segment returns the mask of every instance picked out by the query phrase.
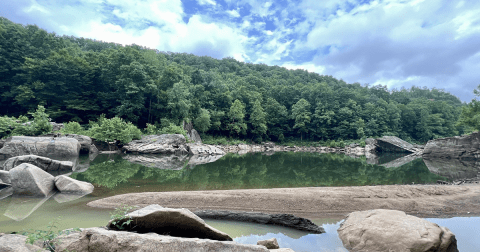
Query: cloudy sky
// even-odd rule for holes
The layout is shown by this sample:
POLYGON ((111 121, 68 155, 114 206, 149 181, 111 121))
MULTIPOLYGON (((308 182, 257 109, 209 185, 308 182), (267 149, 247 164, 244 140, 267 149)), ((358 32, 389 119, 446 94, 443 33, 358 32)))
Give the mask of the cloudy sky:
POLYGON ((480 0, 383 0, 379 1, 359 0, 283 0, 277 1, 241 0, 63 0, 0 0, 0 15, 18 23, 35 24, 48 31, 63 35, 71 35, 124 44, 139 44, 162 51, 185 52, 201 56, 205 55, 217 58, 231 57, 246 62, 283 66, 292 69, 298 68, 342 79, 348 83, 381 84, 393 88, 416 86, 443 89, 456 95, 463 101, 470 101, 473 97, 473 91, 480 83, 480 0))

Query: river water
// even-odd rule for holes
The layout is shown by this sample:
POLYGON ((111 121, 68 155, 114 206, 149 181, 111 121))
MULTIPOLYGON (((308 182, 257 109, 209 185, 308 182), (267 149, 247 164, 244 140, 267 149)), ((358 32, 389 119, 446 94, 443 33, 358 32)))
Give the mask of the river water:
MULTIPOLYGON (((48 224, 60 216, 60 220, 56 224, 59 230, 75 227, 85 227, 104 226, 110 218, 110 210, 91 208, 86 206, 86 202, 114 195, 136 192, 239 189, 291 187, 380 185, 393 184, 435 184, 437 180, 450 181, 454 178, 434 169, 420 158, 414 159, 407 162, 392 162, 399 157, 384 156, 372 161, 363 157, 355 158, 340 154, 280 152, 276 153, 250 153, 243 155, 229 154, 213 162, 194 160, 186 156, 179 157, 118 155, 99 155, 95 157, 82 157, 76 161, 76 172, 69 175, 73 178, 95 184, 95 189, 93 193, 80 198, 69 198, 57 193, 45 199, 7 197, 2 198, 0 190, 0 232, 20 232, 31 229, 47 229, 48 224)), ((316 235, 281 227, 238 222, 206 220, 208 224, 227 233, 240 243, 255 244, 259 240, 276 237, 281 247, 287 247, 297 251, 345 251, 336 231, 342 220, 338 219, 313 219, 315 223, 324 227, 327 233, 316 235)), ((427 219, 448 228, 456 235, 460 251, 480 251, 480 217, 456 217, 447 219, 427 219)))

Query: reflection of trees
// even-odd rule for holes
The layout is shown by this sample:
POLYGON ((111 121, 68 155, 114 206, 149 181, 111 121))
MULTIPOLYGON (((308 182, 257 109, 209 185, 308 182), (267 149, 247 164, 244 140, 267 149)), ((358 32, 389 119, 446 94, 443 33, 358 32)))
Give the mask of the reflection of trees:
POLYGON ((339 154, 301 153, 286 152, 272 155, 250 154, 243 155, 229 154, 213 163, 198 165, 192 169, 172 170, 147 167, 131 163, 120 158, 101 162, 93 165, 79 177, 92 183, 110 188, 114 187, 129 180, 144 184, 158 185, 165 190, 207 190, 251 188, 296 187, 321 186, 344 186, 367 185, 396 184, 411 184, 434 183, 439 179, 446 179, 430 172, 420 158, 397 168, 386 168, 382 166, 367 164, 365 159, 358 159, 339 154))

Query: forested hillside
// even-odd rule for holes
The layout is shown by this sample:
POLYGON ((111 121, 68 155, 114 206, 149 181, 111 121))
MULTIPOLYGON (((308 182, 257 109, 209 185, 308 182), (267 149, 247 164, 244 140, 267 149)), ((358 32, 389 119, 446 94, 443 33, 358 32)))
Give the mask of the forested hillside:
POLYGON ((197 130, 212 135, 228 136, 257 140, 281 140, 288 137, 316 140, 341 139, 357 139, 370 136, 396 135, 406 140, 424 142, 433 138, 463 134, 463 129, 456 125, 463 104, 458 98, 441 90, 416 87, 405 89, 389 91, 386 86, 370 86, 357 83, 348 84, 331 76, 326 76, 301 70, 288 70, 282 67, 239 62, 232 58, 216 59, 180 53, 162 52, 135 45, 125 46, 82 38, 59 36, 31 25, 25 27, 0 17, 0 75, 1 115, 18 116, 34 111, 38 105, 43 105, 53 121, 60 122, 76 121, 83 124, 96 120, 103 113, 108 119, 116 115, 144 129, 147 123, 164 125, 169 122, 179 124, 183 119, 192 120, 197 130))

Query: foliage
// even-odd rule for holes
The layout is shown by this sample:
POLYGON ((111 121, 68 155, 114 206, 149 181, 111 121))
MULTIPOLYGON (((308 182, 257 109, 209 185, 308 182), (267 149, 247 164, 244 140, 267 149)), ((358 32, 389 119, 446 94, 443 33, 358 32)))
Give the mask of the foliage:
POLYGON ((69 123, 64 123, 64 128, 63 128, 59 131, 64 134, 77 134, 81 135, 85 134, 85 130, 82 127, 78 122, 67 122, 69 123))
POLYGON ((178 126, 172 123, 169 123, 168 126, 164 127, 159 130, 158 130, 157 134, 182 134, 188 142, 188 138, 186 132, 183 128, 182 126, 178 126))
POLYGON ((91 122, 91 127, 88 132, 91 137, 98 140, 103 141, 111 142, 118 141, 123 144, 125 144, 135 139, 141 139, 142 132, 136 126, 129 122, 126 122, 122 119, 118 117, 114 117, 110 119, 106 119, 102 115, 97 122, 91 122))
POLYGON ((43 247, 53 252, 60 241, 56 238, 61 235, 65 234, 66 236, 72 232, 81 231, 79 228, 75 228, 66 230, 61 230, 53 231, 54 227, 56 230, 58 226, 54 226, 60 221, 60 217, 58 217, 47 226, 48 230, 35 230, 31 232, 27 231, 21 234, 27 236, 26 243, 29 244, 33 244, 39 240, 43 242, 43 247))
POLYGON ((136 208, 135 206, 131 206, 124 204, 122 204, 122 205, 116 208, 115 208, 114 212, 110 213, 111 215, 110 220, 111 218, 112 223, 117 229, 121 230, 125 229, 125 226, 128 226, 133 221, 131 217, 126 215, 130 212, 130 211, 136 208))
POLYGON ((15 129, 21 125, 15 117, 2 116, 1 118, 0 116, 0 139, 2 139, 11 136, 15 129))
POLYGON ((204 133, 204 132, 208 131, 211 125, 211 119, 209 111, 205 109, 201 109, 201 111, 199 115, 194 121, 195 128, 199 131, 204 133))
POLYGON ((147 135, 153 135, 157 134, 158 130, 156 126, 151 124, 147 123, 145 130, 144 128, 144 133, 147 135))

